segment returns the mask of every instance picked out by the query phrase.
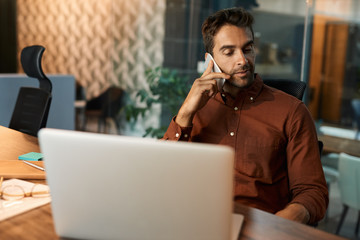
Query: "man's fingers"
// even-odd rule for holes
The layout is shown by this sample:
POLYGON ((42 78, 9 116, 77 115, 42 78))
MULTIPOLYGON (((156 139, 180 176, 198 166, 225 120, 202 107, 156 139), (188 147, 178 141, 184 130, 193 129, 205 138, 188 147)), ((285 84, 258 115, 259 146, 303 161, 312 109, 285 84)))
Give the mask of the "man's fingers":
POLYGON ((198 81, 197 84, 198 85, 197 88, 198 92, 204 95, 204 94, 210 97, 216 94, 217 90, 216 80, 210 79, 211 80, 206 80, 198 81))
POLYGON ((214 64, 212 60, 210 60, 208 65, 206 69, 203 73, 202 76, 204 76, 212 72, 212 67, 213 69, 214 64))
POLYGON ((212 90, 205 90, 203 94, 207 96, 207 97, 211 97, 215 95, 216 93, 216 91, 212 90))
POLYGON ((216 80, 212 78, 198 78, 200 79, 196 79, 193 85, 193 87, 196 89, 200 89, 198 90, 202 91, 206 89, 209 89, 215 86, 216 86, 216 80))
POLYGON ((225 73, 222 73, 212 72, 210 73, 202 76, 201 79, 205 80, 216 79, 220 79, 222 78, 227 79, 231 78, 229 77, 231 76, 225 73))

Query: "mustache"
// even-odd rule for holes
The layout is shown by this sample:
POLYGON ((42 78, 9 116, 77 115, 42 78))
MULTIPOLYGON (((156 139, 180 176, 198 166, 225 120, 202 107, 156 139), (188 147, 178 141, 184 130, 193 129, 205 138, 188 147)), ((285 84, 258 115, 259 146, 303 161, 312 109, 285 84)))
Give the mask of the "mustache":
POLYGON ((238 68, 235 69, 231 72, 231 76, 232 75, 239 72, 244 71, 250 70, 250 66, 247 62, 247 64, 243 65, 238 68))

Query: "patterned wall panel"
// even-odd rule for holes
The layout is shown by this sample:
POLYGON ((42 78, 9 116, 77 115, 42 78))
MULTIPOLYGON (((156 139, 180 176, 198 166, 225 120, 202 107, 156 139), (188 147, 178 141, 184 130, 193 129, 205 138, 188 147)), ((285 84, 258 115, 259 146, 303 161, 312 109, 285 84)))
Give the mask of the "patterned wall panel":
POLYGON ((43 62, 44 72, 50 73, 73 74, 79 83, 86 87, 88 99, 97 95, 110 85, 119 85, 130 92, 147 86, 144 75, 145 68, 162 65, 163 59, 164 17, 166 7, 165 0, 62 0, 17 0, 18 53, 26 46, 36 44, 44 45, 46 49, 43 62))
POLYGON ((153 0, 134 0, 132 1, 113 1, 113 18, 112 31, 114 38, 114 51, 112 51, 113 66, 114 70, 113 81, 119 79, 125 89, 137 89, 146 87, 144 80, 144 73, 146 68, 153 66, 158 66, 162 64, 163 60, 164 19, 165 9, 165 1, 153 0))

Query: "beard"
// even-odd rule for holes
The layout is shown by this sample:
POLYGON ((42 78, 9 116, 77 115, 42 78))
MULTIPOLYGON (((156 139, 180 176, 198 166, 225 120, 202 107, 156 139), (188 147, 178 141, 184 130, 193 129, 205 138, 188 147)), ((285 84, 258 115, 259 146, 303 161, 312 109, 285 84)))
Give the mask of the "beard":
POLYGON ((231 71, 230 75, 231 77, 228 82, 234 87, 243 88, 249 87, 254 81, 254 68, 248 63, 244 65, 231 71), (236 76, 238 75, 246 72, 246 75, 244 76, 236 76))

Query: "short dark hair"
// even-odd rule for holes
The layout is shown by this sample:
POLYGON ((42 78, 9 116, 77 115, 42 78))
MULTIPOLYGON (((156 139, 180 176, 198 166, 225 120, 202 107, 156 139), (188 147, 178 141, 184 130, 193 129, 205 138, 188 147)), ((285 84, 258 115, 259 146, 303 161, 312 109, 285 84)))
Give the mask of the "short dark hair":
POLYGON ((254 35, 252 27, 254 20, 253 16, 247 11, 243 8, 239 7, 231 8, 220 10, 209 16, 204 22, 202 26, 202 30, 203 40, 206 52, 212 54, 214 45, 214 37, 221 27, 228 24, 230 25, 234 25, 238 27, 248 27, 251 31, 254 40, 254 35))

